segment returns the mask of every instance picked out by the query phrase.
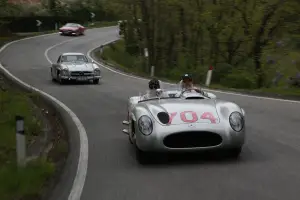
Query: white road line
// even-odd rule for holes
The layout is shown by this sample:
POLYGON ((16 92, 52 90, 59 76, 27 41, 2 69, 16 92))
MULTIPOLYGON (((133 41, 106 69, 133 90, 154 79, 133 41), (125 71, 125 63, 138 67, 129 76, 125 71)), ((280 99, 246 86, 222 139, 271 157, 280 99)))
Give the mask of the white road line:
MULTIPOLYGON (((68 112, 72 118, 76 125, 79 131, 80 137, 80 153, 79 157, 77 170, 75 178, 73 184, 73 186, 69 195, 68 200, 80 200, 83 189, 84 186, 87 173, 88 165, 88 139, 86 131, 83 125, 80 121, 78 117, 68 108, 68 112)), ((79 38, 72 38, 74 39, 67 40, 49 47, 45 50, 44 55, 50 64, 52 64, 52 62, 48 55, 48 54, 50 50, 55 48, 56 47, 72 41, 79 38)))
MULTIPOLYGON (((209 89, 205 89, 206 91, 215 92, 231 95, 246 97, 259 99, 264 100, 270 100, 282 102, 295 103, 300 104, 300 101, 289 100, 283 99, 274 98, 257 96, 253 95, 249 95, 233 92, 229 92, 217 90, 209 89)), ((149 81, 151 79, 145 78, 143 78, 127 74, 113 69, 112 68, 105 65, 96 61, 95 61, 97 64, 106 69, 115 73, 132 78, 149 81)), ((92 59, 91 54, 91 52, 100 47, 97 47, 92 49, 87 52, 87 56, 91 59, 92 59)), ((113 40, 103 44, 103 46, 118 40, 119 39, 114 39, 116 40, 113 40)), ((162 82, 165 84, 170 85, 177 85, 175 84, 166 82, 162 82)))
MULTIPOLYGON (((79 157, 77 171, 70 194, 69 195, 68 200, 80 200, 87 172, 88 162, 88 139, 85 128, 79 119, 73 111, 60 101, 54 97, 28 84, 24 82, 12 74, 0 64, 0 67, 4 72, 10 76, 16 81, 28 88, 37 92, 56 103, 68 113, 74 122, 79 132, 80 142, 80 155, 79 157)), ((3 51, 9 46, 13 44, 21 41, 44 37, 51 35, 58 34, 56 33, 50 33, 52 34, 48 34, 36 36, 25 38, 18 40, 13 41, 4 45, 0 50, 0 54, 3 51)), ((57 46, 59 45, 55 45, 53 46, 57 46)), ((48 47, 48 51, 50 50, 48 47)))
POLYGON ((51 65, 52 63, 52 62, 48 55, 48 52, 52 49, 56 47, 64 44, 68 42, 70 42, 79 38, 72 38, 74 39, 70 39, 54 45, 52 46, 51 46, 45 50, 44 55, 47 60, 51 65))

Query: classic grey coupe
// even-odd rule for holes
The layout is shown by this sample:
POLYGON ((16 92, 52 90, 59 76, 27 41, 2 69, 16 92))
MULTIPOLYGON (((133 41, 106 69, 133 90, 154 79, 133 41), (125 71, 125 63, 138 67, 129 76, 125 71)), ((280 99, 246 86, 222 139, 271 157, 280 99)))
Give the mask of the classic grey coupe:
POLYGON ((230 156, 238 157, 244 144, 246 131, 245 128, 245 114, 244 110, 234 103, 217 99, 214 94, 205 92, 201 93, 174 91, 165 91, 163 96, 151 98, 142 98, 142 96, 137 96, 129 98, 128 107, 128 113, 127 120, 122 122, 129 127, 123 130, 129 137, 130 142, 135 146, 137 159, 141 163, 148 162, 149 157, 153 157, 153 153, 162 152, 189 152, 207 150, 226 150, 230 156))
POLYGON ((62 84, 68 81, 91 81, 95 84, 98 84, 101 77, 101 73, 100 69, 97 64, 93 61, 91 62, 90 63, 88 59, 84 54, 80 53, 64 53, 59 56, 57 63, 52 64, 51 69, 51 76, 53 81, 57 81, 62 84))

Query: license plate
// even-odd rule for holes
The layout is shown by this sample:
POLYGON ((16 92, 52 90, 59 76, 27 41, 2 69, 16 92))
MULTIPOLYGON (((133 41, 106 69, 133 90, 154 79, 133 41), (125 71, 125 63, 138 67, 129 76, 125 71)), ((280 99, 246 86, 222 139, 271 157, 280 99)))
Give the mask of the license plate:
POLYGON ((78 80, 82 81, 87 80, 87 77, 78 77, 78 80))

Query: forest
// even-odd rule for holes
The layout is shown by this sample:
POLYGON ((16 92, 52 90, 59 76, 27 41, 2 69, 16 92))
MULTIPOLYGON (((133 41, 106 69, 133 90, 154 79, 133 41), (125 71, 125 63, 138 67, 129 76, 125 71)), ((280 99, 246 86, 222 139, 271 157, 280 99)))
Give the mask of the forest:
MULTIPOLYGON (((0 0, 0 17, 12 16, 16 17, 25 16, 49 16, 78 17, 86 21, 91 21, 90 16, 91 11, 96 14, 94 21, 102 21, 106 19, 122 20, 121 29, 123 39, 111 50, 111 54, 123 54, 118 56, 110 55, 117 58, 117 62, 131 68, 133 70, 149 74, 151 66, 155 66, 155 76, 173 79, 178 79, 182 73, 192 73, 196 81, 204 84, 208 67, 213 66, 213 83, 228 87, 253 89, 260 88, 280 87, 285 88, 290 85, 300 86, 300 78, 290 79, 300 75, 300 0, 294 0, 180 0, 94 0, 74 1, 56 0, 42 1, 37 4, 12 4, 7 0, 0 0), (115 51, 122 45, 123 52, 115 51), (148 58, 144 57, 146 48, 148 52, 148 58)), ((0 20, 0 31, 2 25, 6 23, 0 20)))
POLYGON ((182 73, 192 73, 195 79, 203 83, 209 66, 214 66, 213 83, 223 85, 227 87, 252 89, 272 87, 278 83, 284 87, 291 82, 290 77, 295 77, 300 70, 300 28, 299 24, 300 14, 300 1, 294 0, 189 0, 183 1, 177 0, 116 0, 109 2, 115 13, 122 13, 122 24, 120 25, 124 40, 124 47, 126 54, 135 58, 134 66, 149 74, 151 66, 155 66, 155 77, 179 78, 182 73), (148 58, 144 57, 145 47, 148 51, 148 58))

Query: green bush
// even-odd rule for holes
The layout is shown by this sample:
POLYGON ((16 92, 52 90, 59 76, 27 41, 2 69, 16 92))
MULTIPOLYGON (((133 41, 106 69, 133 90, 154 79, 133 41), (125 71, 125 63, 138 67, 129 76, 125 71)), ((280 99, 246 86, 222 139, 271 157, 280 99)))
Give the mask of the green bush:
POLYGON ((244 89, 255 89, 256 87, 256 77, 252 74, 246 71, 242 70, 232 70, 231 72, 227 74, 224 78, 221 79, 220 83, 224 86, 231 88, 244 89))
POLYGON ((218 83, 224 78, 228 75, 233 68, 234 67, 226 63, 219 63, 214 67, 213 71, 213 75, 212 80, 214 83, 218 83))

